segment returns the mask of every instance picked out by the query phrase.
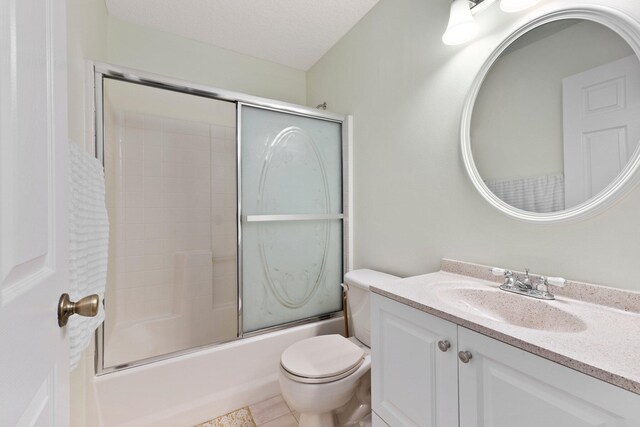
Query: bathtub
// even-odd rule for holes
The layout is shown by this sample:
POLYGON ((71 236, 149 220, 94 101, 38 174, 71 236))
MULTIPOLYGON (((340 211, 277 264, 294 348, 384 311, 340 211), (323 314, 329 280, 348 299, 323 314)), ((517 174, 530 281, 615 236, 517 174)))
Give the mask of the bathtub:
POLYGON ((89 379, 95 407, 93 426, 102 427, 192 426, 239 408, 279 394, 277 376, 280 356, 283 350, 293 343, 302 339, 318 335, 343 332, 343 317, 303 325, 240 340, 169 359, 89 379))

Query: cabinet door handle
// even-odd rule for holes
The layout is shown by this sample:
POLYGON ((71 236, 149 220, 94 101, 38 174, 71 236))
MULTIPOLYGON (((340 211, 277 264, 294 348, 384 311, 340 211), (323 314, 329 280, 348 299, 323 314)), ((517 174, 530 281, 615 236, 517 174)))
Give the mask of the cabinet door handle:
POLYGON ((439 349, 443 352, 447 352, 448 350, 451 346, 450 342, 447 340, 442 340, 437 343, 439 349))
POLYGON ((471 352, 467 351, 460 351, 458 354, 458 356, 461 362, 466 364, 467 363, 472 359, 472 355, 471 352))

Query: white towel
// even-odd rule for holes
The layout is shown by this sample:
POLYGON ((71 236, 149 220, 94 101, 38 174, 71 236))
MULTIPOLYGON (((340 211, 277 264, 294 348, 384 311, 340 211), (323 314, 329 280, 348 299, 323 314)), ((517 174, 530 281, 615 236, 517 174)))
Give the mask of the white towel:
POLYGON ((545 213, 554 212, 564 210, 564 178, 563 174, 559 174, 500 181, 485 181, 486 185, 495 195, 508 204, 519 209, 532 212, 545 213))
POLYGON ((105 188, 103 167, 97 159, 70 143, 70 184, 71 190, 69 212, 69 259, 70 287, 69 294, 72 301, 76 301, 88 295, 96 294, 100 296, 99 311, 97 317, 89 318, 76 315, 69 318, 68 328, 70 352, 70 366, 72 370, 76 367, 84 350, 90 343, 93 332, 104 321, 104 310, 102 302, 104 295, 107 273, 109 225, 105 203, 105 188))

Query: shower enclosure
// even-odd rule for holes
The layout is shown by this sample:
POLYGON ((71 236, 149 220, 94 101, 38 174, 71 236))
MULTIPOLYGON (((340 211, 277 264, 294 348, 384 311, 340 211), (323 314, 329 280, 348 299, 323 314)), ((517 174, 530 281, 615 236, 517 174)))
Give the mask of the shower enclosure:
POLYGON ((107 65, 95 65, 96 108, 96 154, 104 163, 110 230, 110 240, 104 324, 97 333, 97 374, 102 374, 171 357, 250 336, 342 314, 341 280, 347 265, 346 192, 344 186, 347 161, 345 116, 172 80, 107 65))

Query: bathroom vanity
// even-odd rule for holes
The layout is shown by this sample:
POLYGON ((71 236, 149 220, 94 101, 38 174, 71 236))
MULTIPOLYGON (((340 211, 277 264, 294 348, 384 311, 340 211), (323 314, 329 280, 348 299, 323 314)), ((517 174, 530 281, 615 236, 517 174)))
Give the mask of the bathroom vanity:
MULTIPOLYGON (((495 427, 572 427, 603 426, 630 427, 640 425, 640 371, 635 357, 638 343, 630 338, 628 325, 640 324, 640 314, 621 307, 599 305, 592 302, 559 296, 553 301, 543 301, 498 290, 499 283, 444 271, 372 287, 372 402, 375 424, 380 426, 495 427)), ((591 286, 590 293, 606 292, 607 288, 591 286)), ((465 266, 444 260, 443 267, 465 266)), ((476 271, 489 271, 485 267, 477 266, 476 271)))

